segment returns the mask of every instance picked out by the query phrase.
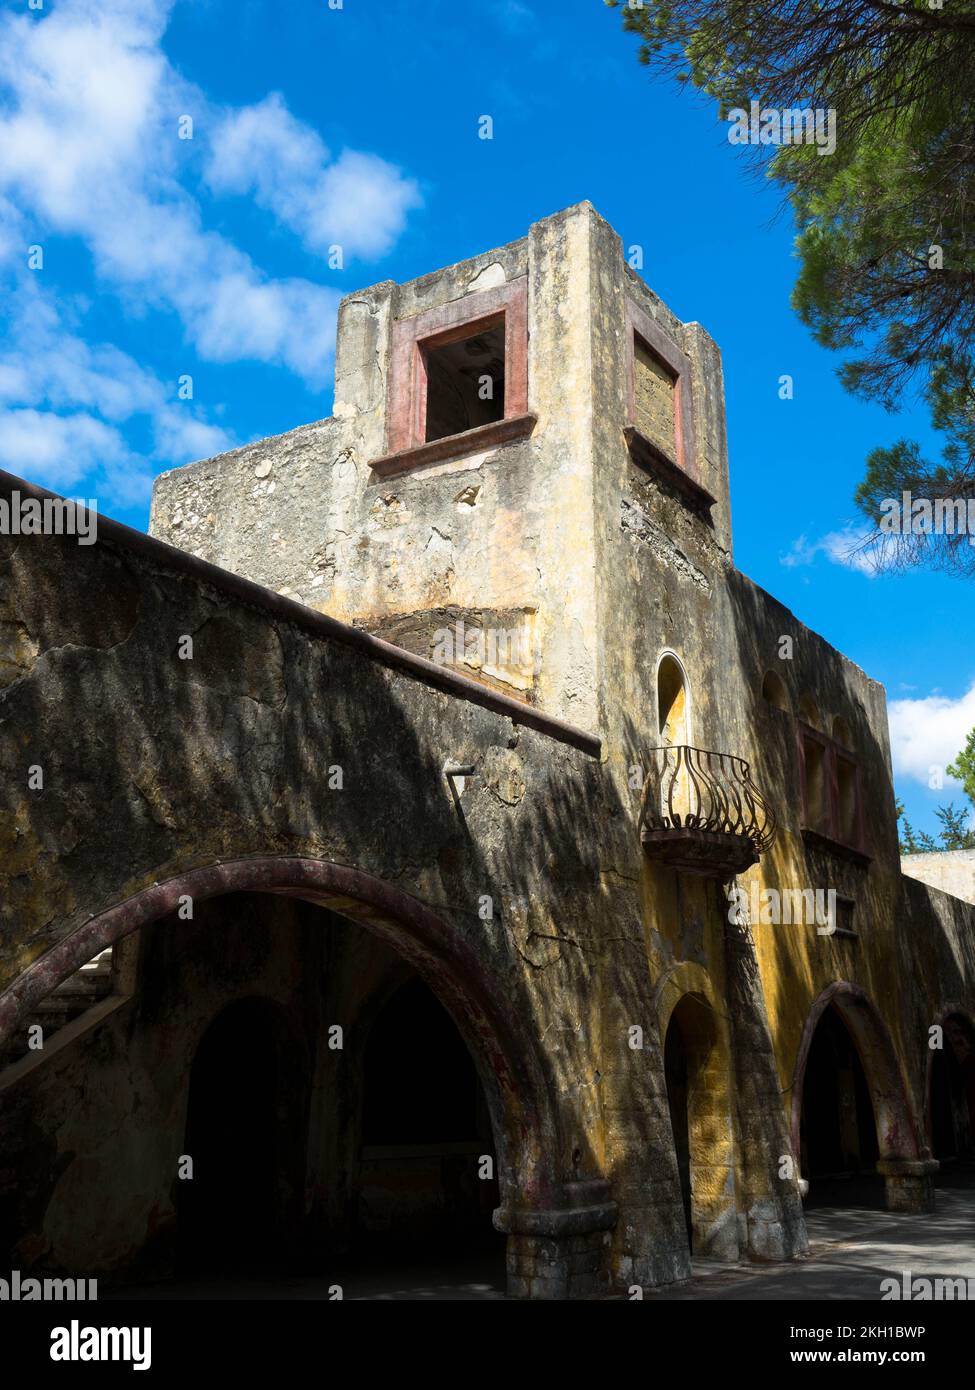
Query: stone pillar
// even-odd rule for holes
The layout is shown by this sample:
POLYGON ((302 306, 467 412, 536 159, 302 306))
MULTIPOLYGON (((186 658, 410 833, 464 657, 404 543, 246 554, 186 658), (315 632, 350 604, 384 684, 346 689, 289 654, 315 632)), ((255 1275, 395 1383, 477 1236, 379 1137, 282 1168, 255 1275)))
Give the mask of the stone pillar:
POLYGON ((555 1209, 500 1208, 494 1215, 494 1227, 507 1233, 507 1289, 509 1296, 545 1300, 563 1300, 609 1294, 611 1286, 610 1259, 611 1233, 618 1216, 616 1204, 610 1199, 610 1184, 602 1178, 563 1184, 565 1205, 555 1209))
POLYGON ((731 1025, 740 1158, 739 1167, 739 1207, 742 1224, 742 1246, 752 1259, 776 1261, 794 1258, 809 1248, 799 1187, 798 1155, 793 1155, 754 944, 748 924, 725 922, 728 1003, 731 1025))
POLYGON ((887 1158, 877 1161, 877 1172, 884 1177, 887 1209, 892 1211, 915 1212, 933 1211, 935 1207, 934 1175, 941 1165, 934 1159, 918 1159, 887 1158))

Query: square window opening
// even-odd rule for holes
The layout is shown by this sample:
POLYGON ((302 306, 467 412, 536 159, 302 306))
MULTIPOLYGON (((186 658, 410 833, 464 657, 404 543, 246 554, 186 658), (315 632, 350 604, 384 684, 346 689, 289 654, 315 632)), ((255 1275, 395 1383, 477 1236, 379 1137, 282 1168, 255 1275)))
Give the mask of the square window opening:
POLYGON ((426 407, 423 440, 430 442, 502 420, 505 416, 505 326, 503 320, 438 346, 422 347, 426 379, 426 407))
POLYGON ((826 781, 825 750, 817 740, 803 737, 803 750, 805 769, 805 813, 807 827, 825 835, 829 832, 829 807, 826 781))
POLYGON ((855 844, 857 837, 857 781, 855 764, 837 755, 836 766, 838 801, 839 839, 848 844, 855 844))
POLYGON ((837 896, 835 907, 835 929, 838 933, 849 936, 854 936, 858 935, 854 900, 837 896))
POLYGON ((659 357, 639 335, 635 333, 633 344, 633 416, 637 429, 670 459, 676 460, 676 395, 678 376, 659 357))

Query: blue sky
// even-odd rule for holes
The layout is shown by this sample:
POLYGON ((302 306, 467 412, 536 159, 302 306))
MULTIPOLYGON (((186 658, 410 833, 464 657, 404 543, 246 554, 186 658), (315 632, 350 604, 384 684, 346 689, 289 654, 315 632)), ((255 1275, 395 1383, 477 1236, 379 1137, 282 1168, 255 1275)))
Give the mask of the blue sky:
POLYGON ((683 319, 700 319, 722 347, 726 380, 737 564, 888 688, 897 787, 916 822, 933 829, 933 807, 953 793, 928 790, 928 769, 950 760, 975 722, 975 606, 972 585, 936 575, 872 578, 843 563, 842 532, 856 521, 851 496, 868 449, 906 435, 930 441, 923 412, 909 402, 897 417, 849 398, 835 381, 836 358, 815 346, 788 306, 795 273, 789 217, 728 140, 714 104, 649 75, 636 61, 637 44, 600 0, 486 0, 474 7, 434 0, 278 0, 41 0, 5 0, 0 12, 0 465, 71 495, 96 496, 101 510, 144 528, 151 477, 163 469, 329 414, 334 309, 340 294, 381 279, 406 279, 523 235, 532 220, 588 198, 630 244, 643 245, 645 279, 683 319), (794 377, 794 400, 778 399, 778 378, 794 377), (494 140, 477 138, 482 114, 494 118, 494 140), (344 268, 329 268, 328 247, 343 246, 344 268), (42 247, 43 268, 27 269, 29 246, 42 247), (193 400, 179 399, 179 381, 192 377, 193 400), (180 117, 192 117, 192 139, 179 139, 180 117))

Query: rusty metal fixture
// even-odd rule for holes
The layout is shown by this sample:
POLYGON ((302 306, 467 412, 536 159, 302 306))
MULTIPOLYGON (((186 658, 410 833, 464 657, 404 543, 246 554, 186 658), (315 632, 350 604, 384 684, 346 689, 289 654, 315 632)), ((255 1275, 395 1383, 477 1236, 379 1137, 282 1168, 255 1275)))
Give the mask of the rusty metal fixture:
POLYGON ((695 873, 740 872, 771 847, 776 833, 775 815, 752 780, 748 763, 729 754, 683 745, 671 745, 650 749, 650 768, 644 783, 639 812, 640 837, 646 847, 656 849, 656 856, 695 873))

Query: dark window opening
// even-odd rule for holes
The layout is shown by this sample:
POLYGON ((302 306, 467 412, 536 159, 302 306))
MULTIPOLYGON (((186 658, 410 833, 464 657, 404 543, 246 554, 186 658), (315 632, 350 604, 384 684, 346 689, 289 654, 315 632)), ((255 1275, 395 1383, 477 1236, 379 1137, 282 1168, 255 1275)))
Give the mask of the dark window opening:
POLYGON ((283 1035, 280 1016, 269 1001, 249 998, 227 1006, 206 1030, 191 1066, 184 1153, 193 1161, 192 1175, 177 1182, 179 1261, 182 1268, 218 1270, 258 1268, 291 1252, 303 1185, 302 1137, 306 1120, 300 1073, 283 1035))
POLYGON ((838 837, 843 843, 852 844, 857 841, 857 771, 855 763, 837 754, 836 759, 836 768, 838 803, 838 837))
POLYGON ((943 1024, 943 1047, 933 1050, 930 1090, 932 1152, 935 1158, 944 1164, 975 1158, 975 1031, 962 1016, 950 1016, 943 1024))
POLYGON ((826 835, 829 831, 829 807, 826 780, 826 768, 825 749, 817 740, 803 736, 803 751, 805 770, 805 814, 807 827, 826 835))
POLYGON ((422 981, 414 978, 399 988, 379 1013, 370 1031, 364 1057, 361 1147, 358 1178, 357 1243, 361 1249, 415 1250, 417 1245, 496 1249, 503 1240, 492 1226, 492 1214, 501 1200, 487 1103, 471 1054, 446 1010, 422 981))
POLYGON ((835 928, 838 933, 853 936, 857 935, 856 910, 854 901, 846 898, 837 897, 835 905, 835 928))
POLYGON ((803 772, 803 828, 859 853, 863 852, 863 828, 858 765, 856 759, 838 745, 833 739, 812 729, 808 724, 799 723, 799 735, 803 772))
POLYGON ((505 413, 505 329, 503 321, 438 347, 423 349, 426 371, 426 415, 424 440, 429 442, 502 420, 505 413))
POLYGON ((785 713, 789 710, 789 701, 787 689, 781 677, 773 671, 767 671, 764 677, 762 689, 762 696, 765 701, 785 713))
POLYGON ((450 1016, 424 983, 417 978, 402 986, 383 1009, 372 1028, 365 1056, 365 1093, 362 1140, 367 1145, 403 1145, 471 1141, 479 1136, 478 1110, 481 1088, 471 1056, 450 1016))
POLYGON ((875 1177, 879 1151, 873 1107, 867 1078, 854 1043, 841 1017, 831 1006, 825 1010, 817 1026, 808 1057, 803 1083, 800 1142, 802 1172, 811 1182, 810 1201, 879 1205, 883 1192, 875 1177))

